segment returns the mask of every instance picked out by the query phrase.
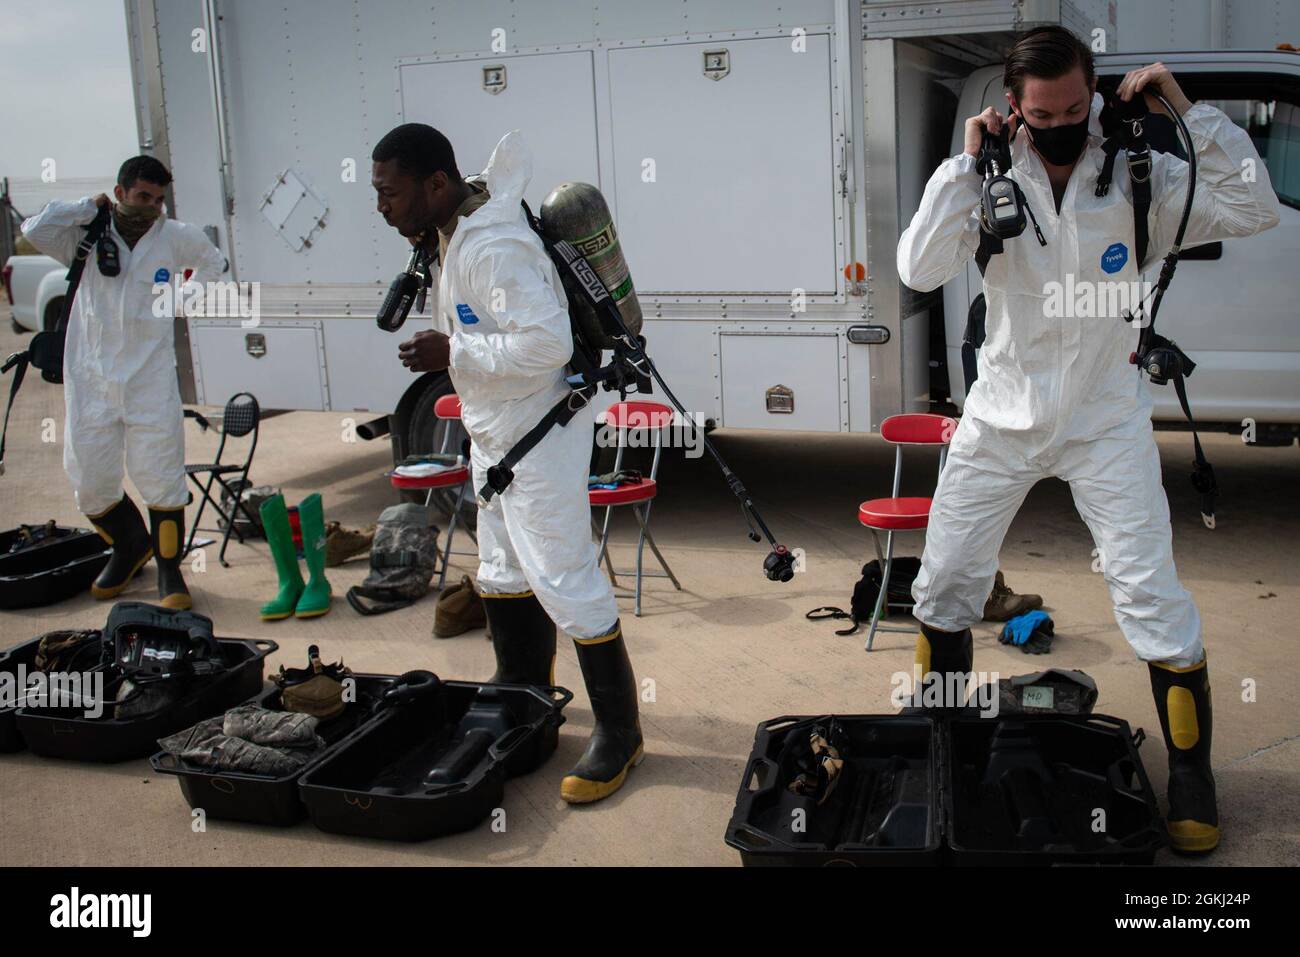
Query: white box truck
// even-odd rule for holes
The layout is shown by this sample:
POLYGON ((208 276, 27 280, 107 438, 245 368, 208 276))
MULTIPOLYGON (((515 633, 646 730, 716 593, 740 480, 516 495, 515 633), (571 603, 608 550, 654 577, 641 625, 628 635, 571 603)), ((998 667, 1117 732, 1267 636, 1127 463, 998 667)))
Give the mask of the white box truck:
MULTIPOLYGON (((207 228, 241 282, 260 282, 261 321, 193 317, 178 321, 178 362, 186 401, 218 405, 236 391, 253 391, 265 409, 331 410, 357 418, 366 437, 391 433, 395 456, 436 446, 432 398, 450 387, 444 375, 411 376, 396 359, 397 337, 378 330, 372 316, 409 250, 376 212, 368 154, 384 132, 400 122, 429 122, 449 135, 464 173, 480 171, 502 133, 520 128, 536 154, 528 202, 534 208, 562 180, 593 182, 609 200, 642 303, 650 352, 698 420, 715 427, 870 433, 891 413, 960 406, 965 392, 958 352, 967 309, 979 286, 974 266, 941 292, 919 295, 899 284, 895 247, 936 164, 960 149, 962 120, 1001 98, 999 62, 1016 35, 1037 24, 1062 23, 1099 48, 1098 71, 1115 74, 1162 57, 1191 97, 1215 100, 1254 134, 1285 208, 1277 229, 1187 255, 1162 312, 1162 326, 1200 365, 1189 389, 1199 418, 1227 429, 1253 418, 1259 440, 1291 442, 1300 428, 1300 54, 1275 49, 1300 40, 1300 7, 1289 0, 1150 2, 1130 0, 677 0, 666 4, 635 0, 377 0, 126 0, 141 149, 159 156, 175 172, 173 214, 207 228)), ((1182 424, 1172 389, 1162 389, 1155 414, 1161 424, 1182 424)))

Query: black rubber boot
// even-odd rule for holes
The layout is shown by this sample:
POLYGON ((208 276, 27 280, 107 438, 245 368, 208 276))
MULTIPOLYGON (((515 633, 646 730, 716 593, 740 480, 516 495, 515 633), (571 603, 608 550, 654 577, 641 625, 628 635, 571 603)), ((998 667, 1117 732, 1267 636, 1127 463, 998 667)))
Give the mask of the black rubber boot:
POLYGON ((556 627, 533 592, 505 595, 481 594, 496 657, 496 671, 489 681, 493 683, 527 684, 539 686, 554 685, 554 665, 556 653, 556 627))
POLYGON ((579 660, 595 720, 595 727, 586 751, 575 766, 561 781, 561 796, 566 802, 577 804, 599 801, 618 790, 623 784, 630 768, 639 764, 645 755, 639 722, 637 687, 619 622, 612 631, 598 638, 575 640, 579 660))
POLYGON ((1154 697, 1169 758, 1167 829, 1172 849, 1180 853, 1197 854, 1207 853, 1217 847, 1220 837, 1214 778, 1211 767, 1212 703, 1206 663, 1203 659, 1198 665, 1180 669, 1153 662, 1148 663, 1154 697))
POLYGON ((914 674, 916 680, 911 708, 904 709, 904 713, 922 713, 937 709, 947 711, 964 706, 973 665, 973 638, 969 629, 954 633, 941 631, 923 624, 916 640, 914 674))
POLYGON ((152 536, 152 545, 158 577, 157 581, 160 606, 174 610, 187 610, 192 608, 192 600, 181 571, 182 552, 181 548, 184 520, 184 506, 175 509, 149 508, 152 536))
POLYGON ((128 495, 123 495, 122 499, 107 511, 97 516, 87 516, 98 533, 112 548, 112 554, 106 566, 91 586, 91 593, 94 598, 102 600, 115 598, 126 588, 132 579, 153 555, 149 532, 138 509, 128 495))

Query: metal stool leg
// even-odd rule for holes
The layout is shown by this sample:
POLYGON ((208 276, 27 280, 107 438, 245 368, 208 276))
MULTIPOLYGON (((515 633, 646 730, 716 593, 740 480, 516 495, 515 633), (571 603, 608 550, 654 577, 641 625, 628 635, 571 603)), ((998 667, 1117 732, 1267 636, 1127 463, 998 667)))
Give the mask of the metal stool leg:
MULTIPOLYGON (((865 648, 868 652, 872 650, 875 635, 887 600, 889 580, 892 568, 893 529, 887 533, 887 540, 885 552, 885 560, 882 564, 883 572, 881 586, 873 612, 871 625, 865 648)), ((873 542, 879 555, 879 545, 876 530, 872 529, 873 542)))
MULTIPOLYGON (((653 553, 666 574, 662 577, 668 577, 672 582, 676 590, 681 590, 680 583, 666 562, 658 548, 648 527, 648 521, 642 521, 642 532, 653 553)), ((639 521, 643 517, 638 514, 639 521)))
POLYGON ((600 539, 600 556, 606 563, 612 587, 616 588, 620 587, 617 581, 616 573, 607 547, 609 537, 612 512, 613 506, 607 506, 600 539))
POLYGON ((438 589, 441 593, 445 583, 449 559, 452 548, 452 544, 459 516, 460 506, 464 496, 466 484, 462 483, 456 501, 456 505, 451 514, 447 532, 447 537, 442 556, 442 567, 439 579, 438 589))
POLYGON ((643 551, 646 538, 646 528, 640 506, 634 505, 632 510, 638 521, 640 528, 637 551, 636 564, 635 604, 634 613, 636 617, 641 617, 641 602, 643 578, 643 551))

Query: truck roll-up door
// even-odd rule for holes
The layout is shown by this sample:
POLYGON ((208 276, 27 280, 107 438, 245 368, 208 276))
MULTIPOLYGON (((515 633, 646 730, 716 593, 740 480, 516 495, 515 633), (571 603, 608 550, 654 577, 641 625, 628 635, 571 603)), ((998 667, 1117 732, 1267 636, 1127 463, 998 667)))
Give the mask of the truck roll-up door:
POLYGON ((671 44, 609 50, 615 185, 612 205, 637 286, 641 294, 764 294, 787 297, 798 287, 808 294, 833 294, 837 288, 835 143, 833 131, 830 37, 824 34, 808 34, 801 45, 786 37, 671 44))

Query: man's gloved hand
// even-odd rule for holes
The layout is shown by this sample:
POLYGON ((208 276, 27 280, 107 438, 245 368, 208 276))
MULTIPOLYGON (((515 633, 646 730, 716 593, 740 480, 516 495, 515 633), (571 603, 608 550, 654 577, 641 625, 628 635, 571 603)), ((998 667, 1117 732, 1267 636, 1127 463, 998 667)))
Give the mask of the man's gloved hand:
POLYGON ((425 330, 416 333, 414 337, 399 345, 399 356, 404 366, 416 373, 445 370, 448 366, 450 359, 450 339, 445 333, 429 330, 425 330))
POLYGON ((964 128, 964 152, 973 157, 978 156, 985 130, 994 135, 998 135, 1005 124, 1008 128, 1009 134, 1008 140, 1013 139, 1017 128, 1017 117, 1013 114, 1006 118, 992 106, 978 115, 967 119, 964 128))

